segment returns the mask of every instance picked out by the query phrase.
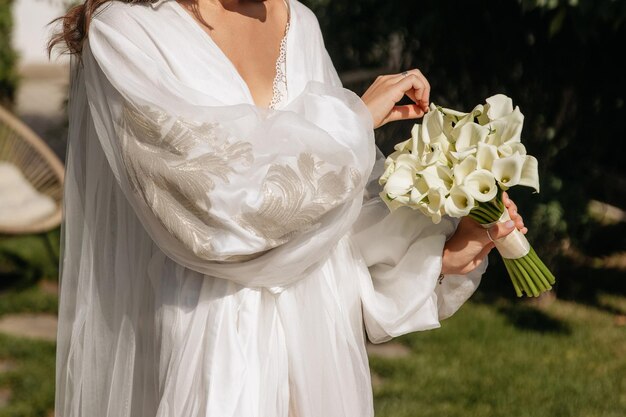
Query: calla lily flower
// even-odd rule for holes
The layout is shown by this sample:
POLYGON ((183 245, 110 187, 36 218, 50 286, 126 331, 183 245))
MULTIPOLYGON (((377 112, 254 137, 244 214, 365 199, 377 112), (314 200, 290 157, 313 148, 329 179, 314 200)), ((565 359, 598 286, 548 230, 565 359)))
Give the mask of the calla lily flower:
POLYGON ((519 184, 522 172, 522 168, 526 158, 518 153, 515 153, 507 157, 501 158, 493 162, 492 171, 493 175, 501 186, 505 187, 505 189, 519 184))
POLYGON ((421 168, 423 168, 434 165, 439 162, 442 158, 442 153, 439 147, 434 147, 432 151, 422 154, 419 161, 421 168))
POLYGON ((524 117, 517 106, 512 113, 496 120, 490 121, 485 125, 489 130, 490 132, 486 139, 487 143, 493 144, 497 146, 509 142, 520 142, 524 118, 524 117))
POLYGON ((536 158, 526 154, 521 176, 519 181, 519 185, 527 186, 535 189, 537 193, 540 192, 539 178, 538 171, 538 162, 536 158))
POLYGON ((428 194, 429 189, 430 189, 425 180, 421 176, 415 181, 415 185, 411 191, 409 197, 411 205, 416 206, 420 204, 428 194))
POLYGON ((394 147, 396 151, 401 153, 406 152, 411 150, 411 144, 412 138, 410 138, 402 142, 397 143, 394 147))
POLYGON ((386 158, 386 163, 390 161, 395 161, 400 155, 409 153, 405 150, 397 150, 392 153, 386 158))
POLYGON ((431 149, 437 147, 439 148, 444 155, 450 152, 451 145, 448 139, 445 135, 441 134, 439 136, 432 138, 431 142, 430 143, 431 149))
POLYGON ((430 188, 428 184, 423 177, 419 176, 414 182, 414 190, 411 191, 417 193, 414 195, 414 199, 418 194, 422 196, 422 198, 427 195, 428 191, 430 188))
POLYGON ((475 205, 475 200, 469 193, 465 187, 461 185, 457 185, 452 188, 449 195, 446 199, 445 204, 445 212, 452 217, 462 217, 468 215, 475 205))
POLYGON ((467 192, 477 201, 482 202, 487 202, 495 198, 497 191, 496 181, 492 173, 483 169, 479 169, 469 174, 465 179, 463 184, 466 188, 467 192))
POLYGON ((427 113, 423 118, 421 133, 422 133, 422 139, 426 144, 440 141, 440 137, 444 135, 443 126, 444 121, 443 116, 440 112, 436 111, 432 111, 427 113))
POLYGON ((457 139, 461 127, 468 123, 473 122, 475 117, 480 116, 483 111, 483 105, 478 105, 470 112, 460 112, 452 109, 444 108, 438 108, 443 115, 443 132, 446 137, 451 138, 453 142, 457 139))
POLYGON ((453 170, 455 183, 458 185, 462 184, 466 176, 477 169, 478 163, 477 158, 470 155, 463 160, 458 164, 454 166, 453 170))
POLYGON ((395 165, 396 169, 403 167, 411 170, 415 173, 418 162, 418 157, 410 153, 404 153, 397 156, 395 160, 395 165))
POLYGON ((506 157, 510 156, 515 153, 519 153, 521 155, 526 155, 527 152, 525 147, 522 143, 518 142, 510 142, 502 144, 498 148, 498 153, 500 157, 506 157))
POLYGON ((499 157, 508 157, 512 155, 514 153, 513 148, 510 144, 504 143, 497 147, 497 149, 499 157))
POLYGON ((412 138, 411 153, 417 157, 416 169, 421 169, 439 162, 447 165, 448 162, 442 142, 447 142, 444 135, 440 134, 434 138, 436 142, 431 144, 429 135, 424 133, 426 130, 423 125, 419 125, 415 124, 412 130, 412 138))
POLYGON ((417 124, 415 124, 412 129, 411 132, 411 153, 417 156, 419 156, 419 151, 420 146, 419 146, 421 139, 421 126, 417 124))
POLYGON ((428 213, 434 223, 437 224, 441 221, 442 213, 442 209, 445 204, 445 197, 446 191, 442 188, 431 188, 428 193, 427 197, 428 203, 427 207, 428 213))
POLYGON ((488 118, 492 121, 508 115, 513 112, 513 108, 512 99, 505 95, 501 94, 498 94, 493 96, 486 99, 487 107, 487 111, 486 111, 488 118))
POLYGON ((475 123, 475 119, 479 117, 483 114, 484 108, 483 106, 479 104, 470 112, 466 114, 461 118, 458 119, 454 124, 454 128, 452 132, 452 137, 455 138, 458 136, 458 132, 461 128, 467 124, 471 123, 475 123))
POLYGON ((409 198, 406 196, 399 196, 395 197, 388 195, 384 190, 379 194, 381 199, 385 202, 390 211, 393 211, 400 207, 405 206, 409 203, 409 198))
POLYGON ((389 177, 395 170, 395 163, 392 159, 388 157, 385 162, 385 170, 383 174, 381 176, 379 180, 379 184, 384 186, 386 183, 389 177))
POLYGON ((450 154, 456 162, 464 160, 466 158, 471 155, 475 155, 477 151, 477 147, 473 145, 473 147, 466 148, 466 149, 460 152, 455 151, 451 151, 450 154))
POLYGON ((486 138, 489 133, 489 129, 487 127, 481 126, 475 123, 467 123, 461 127, 458 131, 458 137, 456 138, 455 147, 457 152, 462 152, 467 149, 476 145, 481 142, 484 142, 486 138))
POLYGON ((426 153, 430 151, 429 137, 423 135, 423 125, 415 124, 411 131, 412 139, 411 149, 411 153, 412 153, 420 158, 426 153))
POLYGON ((437 109, 441 112, 441 113, 447 117, 456 118, 456 121, 460 120, 468 114, 467 112, 463 112, 452 109, 441 107, 437 109))
POLYGON ((404 196, 405 194, 409 193, 413 186, 415 176, 413 170, 404 166, 401 166, 396 169, 388 178, 384 188, 386 193, 392 198, 396 198, 400 196, 404 196))
POLYGON ((421 171, 419 173, 427 184, 429 188, 442 188, 448 190, 452 187, 453 183, 453 175, 452 170, 448 167, 443 165, 439 165, 435 164, 437 165, 432 165, 425 168, 421 171))
POLYGON ((477 151, 476 156, 478 167, 481 169, 485 169, 490 171, 492 167, 493 161, 498 158, 498 149, 494 145, 490 145, 486 143, 479 143, 477 146, 477 151))
POLYGON ((453 159, 450 150, 450 144, 434 143, 433 148, 439 150, 437 163, 441 165, 450 167, 453 165, 452 162, 453 159))

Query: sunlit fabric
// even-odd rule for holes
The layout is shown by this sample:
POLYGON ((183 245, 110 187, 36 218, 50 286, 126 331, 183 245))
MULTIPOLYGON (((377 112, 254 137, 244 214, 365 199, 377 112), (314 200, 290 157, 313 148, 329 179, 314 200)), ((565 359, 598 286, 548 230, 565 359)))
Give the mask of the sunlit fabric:
POLYGON ((72 60, 69 139, 62 246, 62 262, 57 363, 57 417, 365 417, 373 415, 371 383, 365 347, 366 334, 375 343, 412 331, 435 328, 473 293, 487 264, 467 276, 449 276, 437 286, 444 241, 455 231, 456 223, 447 217, 437 226, 417 211, 400 209, 390 215, 375 190, 382 156, 376 152, 371 116, 358 96, 343 88, 325 49, 316 18, 304 5, 292 0, 286 51, 287 96, 276 110, 257 108, 245 83, 219 48, 177 2, 165 0, 151 6, 112 1, 98 11, 92 23, 81 62, 72 60))

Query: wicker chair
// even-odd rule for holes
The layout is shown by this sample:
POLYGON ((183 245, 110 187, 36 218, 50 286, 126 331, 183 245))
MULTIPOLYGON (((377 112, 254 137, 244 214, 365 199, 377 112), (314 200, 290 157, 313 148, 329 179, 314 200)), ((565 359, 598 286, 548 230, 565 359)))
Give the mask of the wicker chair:
POLYGON ((9 235, 22 234, 41 233, 51 230, 60 224, 62 217, 62 210, 61 206, 63 190, 64 168, 63 164, 41 138, 22 122, 6 110, 0 107, 0 161, 5 161, 11 163, 21 170, 24 176, 33 186, 37 191, 50 197, 55 201, 57 207, 55 211, 46 217, 28 225, 17 227, 0 227, 0 234, 9 235))

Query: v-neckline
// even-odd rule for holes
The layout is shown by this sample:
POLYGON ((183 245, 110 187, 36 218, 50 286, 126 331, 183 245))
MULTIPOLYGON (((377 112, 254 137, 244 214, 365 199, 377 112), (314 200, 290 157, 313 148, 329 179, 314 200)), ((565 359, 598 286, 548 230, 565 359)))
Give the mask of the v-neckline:
MULTIPOLYGON (((172 0, 174 9, 185 19, 194 26, 213 48, 215 48, 224 60, 230 67, 243 87, 245 93, 250 103, 259 109, 270 110, 270 107, 259 106, 255 101, 249 86, 237 68, 232 61, 210 35, 200 25, 182 5, 176 0, 172 0)), ((285 38, 285 48, 287 60, 284 64, 287 66, 290 54, 289 49, 290 38, 294 28, 294 17, 292 0, 285 0, 288 8, 288 18, 285 30, 289 28, 286 33, 281 39, 281 43, 285 38)), ((289 71, 287 71, 286 77, 287 91, 289 97, 289 71)), ((288 97, 284 99, 288 101, 288 97)))

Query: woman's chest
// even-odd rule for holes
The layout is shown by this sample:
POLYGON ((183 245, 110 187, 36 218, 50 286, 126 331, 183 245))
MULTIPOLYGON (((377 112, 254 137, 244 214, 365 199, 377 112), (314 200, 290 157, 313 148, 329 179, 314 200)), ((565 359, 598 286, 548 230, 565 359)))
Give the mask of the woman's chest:
POLYGON ((208 35, 210 43, 214 44, 232 64, 234 68, 245 83, 255 103, 261 107, 269 107, 275 94, 276 83, 283 81, 280 76, 281 68, 284 64, 286 40, 289 28, 289 21, 288 4, 283 0, 277 0, 270 2, 252 2, 254 9, 247 11, 218 12, 209 7, 200 19, 189 13, 197 22, 200 28, 208 35))
MULTIPOLYGON (((255 100, 247 82, 245 72, 253 74, 259 70, 256 65, 241 66, 247 59, 253 63, 259 60, 266 60, 264 66, 272 76, 265 75, 265 83, 276 74, 277 55, 275 50, 273 54, 242 39, 242 46, 230 59, 217 44, 182 7, 172 0, 159 5, 156 10, 137 9, 141 14, 141 26, 136 29, 141 31, 141 49, 154 60, 156 65, 186 87, 199 92, 216 100, 216 104, 230 105, 243 103, 254 104, 255 100)), ((280 107, 289 102, 299 95, 310 81, 325 81, 323 48, 318 35, 310 33, 310 24, 304 24, 296 8, 291 7, 288 35, 283 38, 281 42, 274 39, 272 49, 283 47, 285 53, 282 71, 285 87, 285 97, 280 107)), ((232 38, 229 42, 236 43, 238 39, 232 38)), ((255 32, 251 32, 245 36, 255 36, 255 32)))

